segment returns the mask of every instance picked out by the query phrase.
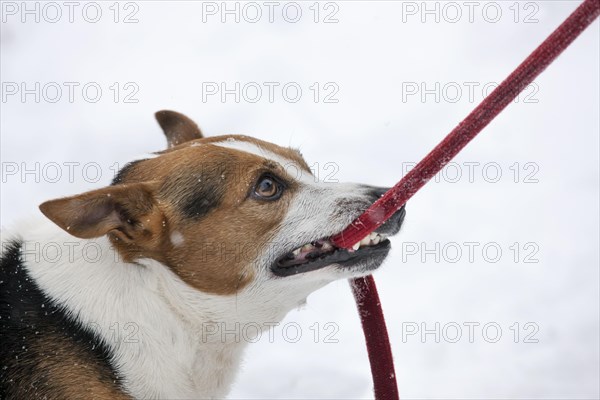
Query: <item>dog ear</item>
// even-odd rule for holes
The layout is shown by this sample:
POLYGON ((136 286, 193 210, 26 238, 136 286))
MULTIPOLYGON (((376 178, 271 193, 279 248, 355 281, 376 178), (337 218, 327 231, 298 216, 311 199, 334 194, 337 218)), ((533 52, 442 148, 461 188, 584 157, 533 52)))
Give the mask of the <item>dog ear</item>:
POLYGON ((185 115, 169 110, 163 110, 155 113, 155 116, 164 133, 167 138, 169 148, 173 147, 188 141, 202 138, 203 136, 201 131, 195 122, 194 122, 185 115))
POLYGON ((164 217, 155 202, 151 185, 146 183, 134 183, 112 186, 69 197, 52 200, 42 203, 39 207, 42 213, 60 227, 74 236, 86 239, 100 237, 110 232, 126 243, 136 242, 140 240, 147 242, 159 236, 163 229, 164 217))

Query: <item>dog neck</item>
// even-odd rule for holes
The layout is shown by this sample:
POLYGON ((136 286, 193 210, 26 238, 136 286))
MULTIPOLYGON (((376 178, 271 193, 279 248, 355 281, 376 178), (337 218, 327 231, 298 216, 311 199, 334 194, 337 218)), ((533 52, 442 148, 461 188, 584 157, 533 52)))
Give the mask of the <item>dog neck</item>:
POLYGON ((257 289, 250 287, 235 295, 223 296, 204 293, 192 288, 165 266, 154 260, 145 259, 132 263, 122 262, 106 238, 90 240, 76 239, 51 224, 38 222, 35 227, 22 236, 24 265, 29 275, 49 298, 63 307, 68 314, 106 344, 111 352, 112 366, 122 379, 125 391, 137 398, 212 398, 225 396, 235 376, 245 345, 252 340, 251 333, 258 333, 256 329, 244 330, 244 323, 265 330, 282 319, 286 313, 303 300, 314 287, 296 289, 296 293, 274 293, 263 302, 251 301, 257 289))

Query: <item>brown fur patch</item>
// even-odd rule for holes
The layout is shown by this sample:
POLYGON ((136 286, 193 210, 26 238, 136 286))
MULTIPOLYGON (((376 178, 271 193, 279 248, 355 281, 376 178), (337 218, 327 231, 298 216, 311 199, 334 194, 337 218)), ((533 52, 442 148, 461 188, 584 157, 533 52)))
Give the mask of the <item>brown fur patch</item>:
POLYGON ((122 179, 125 184, 153 181, 157 186, 156 201, 164 218, 156 228, 161 230, 160 238, 151 246, 140 246, 136 243, 126 243, 113 237, 113 243, 125 259, 129 261, 142 257, 150 257, 170 266, 174 272, 190 285, 207 293, 224 294, 233 294, 248 284, 256 274, 252 263, 271 238, 271 233, 283 219, 298 183, 278 164, 253 154, 213 145, 230 137, 254 143, 297 164, 300 168, 311 171, 298 152, 251 138, 235 136, 226 136, 193 141, 162 152, 159 157, 141 161, 130 168, 122 179), (275 201, 257 200, 250 195, 259 177, 267 171, 283 180, 286 187, 281 198, 275 201))

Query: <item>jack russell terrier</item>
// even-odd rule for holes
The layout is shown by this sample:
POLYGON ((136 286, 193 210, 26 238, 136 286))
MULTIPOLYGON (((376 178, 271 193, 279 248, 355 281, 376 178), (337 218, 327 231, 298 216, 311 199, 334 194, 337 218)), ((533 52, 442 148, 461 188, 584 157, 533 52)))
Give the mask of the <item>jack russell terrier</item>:
POLYGON ((204 138, 196 124, 186 116, 172 111, 160 111, 155 115, 168 140, 168 149, 123 166, 109 187, 42 203, 39 210, 47 217, 13 232, 3 233, 0 272, 0 399, 108 399, 159 398, 178 399, 221 398, 226 396, 237 372, 246 341, 220 335, 207 335, 217 326, 228 330, 237 323, 265 327, 282 320, 289 311, 304 303, 309 294, 335 280, 368 275, 381 265, 391 248, 387 237, 399 232, 405 213, 403 208, 381 227, 349 250, 334 247, 327 239, 342 230, 388 189, 358 184, 318 183, 299 152, 246 136, 232 135, 204 138))

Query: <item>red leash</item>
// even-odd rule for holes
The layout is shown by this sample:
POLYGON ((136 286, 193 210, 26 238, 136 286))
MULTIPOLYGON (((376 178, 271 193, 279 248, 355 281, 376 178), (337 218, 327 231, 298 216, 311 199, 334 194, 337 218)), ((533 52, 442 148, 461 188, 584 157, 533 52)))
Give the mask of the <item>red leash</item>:
MULTIPOLYGON (((389 218, 452 159, 485 127, 526 87, 580 35, 600 14, 600 0, 585 0, 524 62, 487 97, 456 127, 414 168, 410 172, 343 231, 330 239, 338 247, 349 248, 381 225, 389 218)), ((399 399, 390 344, 383 314, 373 278, 369 277, 355 279, 351 282, 365 336, 374 382, 376 399, 399 399)))

